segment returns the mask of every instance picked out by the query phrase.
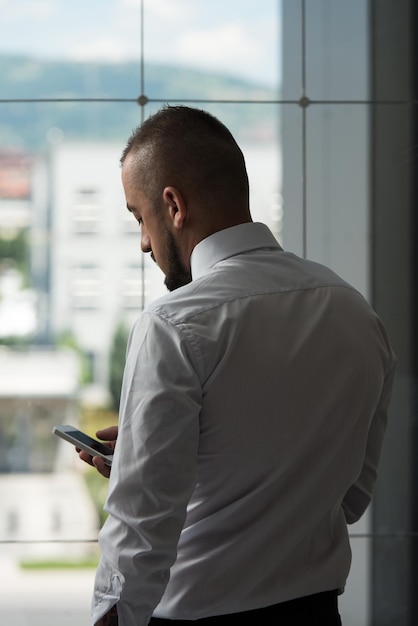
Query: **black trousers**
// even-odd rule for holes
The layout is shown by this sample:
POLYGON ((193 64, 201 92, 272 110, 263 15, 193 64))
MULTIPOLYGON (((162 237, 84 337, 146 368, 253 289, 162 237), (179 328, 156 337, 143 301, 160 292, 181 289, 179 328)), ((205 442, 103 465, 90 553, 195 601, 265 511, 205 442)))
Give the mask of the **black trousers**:
POLYGON ((204 626, 243 626, 244 620, 254 626, 341 626, 341 620, 338 610, 337 591, 327 591, 258 609, 242 612, 204 618, 196 620, 172 620, 152 617, 149 623, 150 626, 192 626, 192 624, 200 624, 204 626))

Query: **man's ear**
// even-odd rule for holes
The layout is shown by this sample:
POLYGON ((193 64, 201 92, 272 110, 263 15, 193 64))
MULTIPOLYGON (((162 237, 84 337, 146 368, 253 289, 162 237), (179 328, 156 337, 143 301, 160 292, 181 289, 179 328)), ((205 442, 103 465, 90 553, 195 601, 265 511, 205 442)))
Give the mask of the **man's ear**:
POLYGON ((177 188, 169 186, 164 188, 163 193, 163 197, 169 212, 173 224, 175 228, 180 229, 182 228, 187 214, 187 206, 183 196, 177 188))

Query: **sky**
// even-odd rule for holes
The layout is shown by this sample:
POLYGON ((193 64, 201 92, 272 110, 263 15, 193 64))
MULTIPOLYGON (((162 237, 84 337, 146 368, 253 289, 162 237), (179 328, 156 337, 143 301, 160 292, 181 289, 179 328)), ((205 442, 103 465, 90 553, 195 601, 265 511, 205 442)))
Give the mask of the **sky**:
MULTIPOLYGON (((144 40, 143 45, 145 62, 159 62, 217 71, 239 77, 244 77, 266 85, 275 86, 280 82, 281 0, 143 0, 144 28, 144 40)), ((111 61, 116 62, 141 58, 141 0, 0 0, 0 54, 28 54, 40 58, 111 61)))

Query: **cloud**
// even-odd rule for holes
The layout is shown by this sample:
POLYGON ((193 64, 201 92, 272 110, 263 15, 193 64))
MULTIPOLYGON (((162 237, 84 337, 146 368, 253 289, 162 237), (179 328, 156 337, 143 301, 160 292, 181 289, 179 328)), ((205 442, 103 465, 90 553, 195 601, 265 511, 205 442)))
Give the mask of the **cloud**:
POLYGON ((54 0, 38 0, 34 3, 33 0, 0 0, 0 8, 1 18, 3 25, 8 22, 11 23, 18 21, 31 19, 37 22, 42 22, 48 19, 56 13, 57 6, 54 0))
MULTIPOLYGON (((174 2, 171 0, 154 0, 145 5, 145 11, 161 19, 168 19, 175 22, 182 22, 186 19, 190 18, 195 12, 196 4, 196 0, 178 0, 174 2)), ((127 0, 132 1, 136 0, 127 0)))
POLYGON ((197 2, 193 0, 151 0, 145 7, 145 58, 150 61, 177 63, 208 70, 212 70, 244 77, 251 77, 264 83, 274 84, 278 81, 279 45, 280 31, 277 12, 273 9, 277 6, 272 2, 261 3, 256 0, 212 0, 206 3, 197 2))
POLYGON ((111 61, 117 63, 123 61, 128 57, 126 49, 126 46, 123 41, 110 37, 104 37, 78 43, 69 50, 69 56, 73 59, 79 61, 111 61))
POLYGON ((197 56, 200 65, 212 66, 221 64, 225 66, 230 64, 234 65, 237 61, 241 63, 247 59, 249 60, 257 47, 257 42, 249 39, 241 25, 236 23, 232 23, 208 30, 198 30, 187 33, 180 38, 177 43, 177 49, 178 57, 184 61, 189 61, 197 56))
MULTIPOLYGON (((174 3, 173 0, 152 0, 144 4, 144 14, 165 20, 169 20, 177 22, 182 21, 193 13, 196 6, 195 0, 176 0, 174 3)), ((118 7, 123 10, 139 10, 141 4, 139 0, 117 0, 118 7)))

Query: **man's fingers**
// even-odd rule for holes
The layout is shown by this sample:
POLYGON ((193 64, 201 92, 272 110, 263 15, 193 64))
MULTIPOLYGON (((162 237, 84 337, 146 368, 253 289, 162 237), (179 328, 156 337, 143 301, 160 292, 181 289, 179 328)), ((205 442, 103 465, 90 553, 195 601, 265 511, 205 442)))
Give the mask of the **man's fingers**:
POLYGON ((79 458, 90 465, 93 465, 93 461, 91 456, 86 452, 77 448, 76 449, 76 450, 79 456, 79 458))
POLYGON ((110 427, 102 429, 96 431, 96 436, 100 439, 104 441, 111 442, 115 442, 117 438, 118 432, 118 427, 116 426, 110 426, 110 427))
POLYGON ((107 465, 101 457, 96 456, 92 458, 92 463, 100 474, 107 478, 109 478, 110 474, 110 469, 111 469, 109 465, 107 465))

